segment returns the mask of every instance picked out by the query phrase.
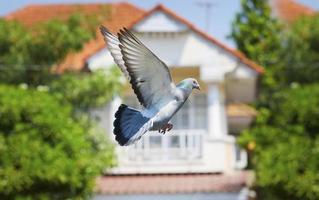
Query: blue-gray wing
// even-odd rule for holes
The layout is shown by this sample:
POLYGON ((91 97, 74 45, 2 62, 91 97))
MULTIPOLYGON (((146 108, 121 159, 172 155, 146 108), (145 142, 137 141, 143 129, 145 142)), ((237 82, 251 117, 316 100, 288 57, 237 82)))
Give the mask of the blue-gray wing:
MULTIPOLYGON (((165 63, 162 61, 153 53, 135 36, 128 30, 125 28, 118 33, 119 48, 122 56, 122 61, 116 61, 117 65, 124 63, 125 68, 129 76, 129 80, 136 95, 140 103, 146 108, 156 107, 160 105, 162 102, 172 98, 175 85, 172 80, 169 70, 165 63)), ((117 48, 117 52, 119 51, 117 48)))
POLYGON ((130 81, 130 77, 128 72, 125 66, 120 47, 119 48, 120 43, 117 37, 112 34, 108 29, 103 26, 101 26, 100 29, 101 32, 107 45, 107 47, 111 54, 114 60, 114 61, 118 66, 128 80, 129 81, 130 81))

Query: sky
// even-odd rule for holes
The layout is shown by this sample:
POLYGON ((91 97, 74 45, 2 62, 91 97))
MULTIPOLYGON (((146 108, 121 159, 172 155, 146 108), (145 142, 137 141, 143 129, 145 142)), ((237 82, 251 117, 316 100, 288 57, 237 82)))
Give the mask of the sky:
MULTIPOLYGON (((229 46, 234 46, 231 40, 227 38, 231 30, 231 24, 234 18, 236 13, 240 10, 240 0, 126 0, 141 8, 148 10, 160 3, 163 4, 175 12, 179 15, 185 18, 201 29, 207 32, 214 37, 229 46), (203 2, 207 2, 211 4, 210 12, 207 13, 205 8, 202 6, 203 2), (209 27, 206 22, 209 17, 209 27)), ((3 16, 11 12, 30 4, 64 3, 90 3, 97 2, 102 3, 117 2, 121 2, 118 0, 0 0, 0 16, 3 16)), ((319 0, 296 0, 314 9, 319 10, 319 0)))

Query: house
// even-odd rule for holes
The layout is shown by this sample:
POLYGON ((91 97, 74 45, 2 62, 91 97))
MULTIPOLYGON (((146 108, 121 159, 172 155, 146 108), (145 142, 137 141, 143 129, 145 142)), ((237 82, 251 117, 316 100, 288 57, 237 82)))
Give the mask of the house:
MULTIPOLYGON (((118 166, 112 169, 107 176, 100 178, 98 182, 98 190, 105 194, 191 193, 212 193, 210 197, 218 199, 219 194, 221 199, 233 199, 237 198, 241 189, 246 185, 250 174, 242 170, 247 166, 247 153, 236 145, 236 138, 241 131, 250 126, 257 113, 249 104, 255 101, 257 92, 257 83, 260 76, 264 71, 262 67, 250 60, 237 50, 228 47, 195 26, 163 5, 158 5, 147 12, 128 3, 115 3, 117 4, 37 5, 32 5, 5 16, 9 20, 18 20, 28 26, 54 18, 65 19, 73 12, 92 13, 108 12, 108 16, 103 23, 108 28, 114 33, 122 27, 126 27, 133 31, 152 51, 168 65, 176 83, 187 77, 193 77, 199 80, 202 90, 193 94, 182 108, 172 120, 174 127, 172 131, 163 136, 157 132, 149 132, 137 143, 128 147, 117 146, 118 166), (124 190, 117 190, 110 186, 120 184, 124 190)), ((114 64, 113 60, 105 45, 99 33, 98 37, 85 44, 83 50, 69 54, 55 69, 62 74, 65 70, 88 71, 100 68, 107 68, 114 64)), ((97 110, 92 111, 92 115, 98 118, 101 126, 113 141, 112 126, 114 115, 119 105, 123 102, 134 107, 139 106, 129 84, 122 97, 115 97, 112 102, 97 110)))
MULTIPOLYGON (((247 163, 247 157, 245 152, 237 148, 235 139, 239 132, 250 125, 256 113, 248 104, 255 100, 257 90, 256 85, 259 75, 263 72, 263 68, 252 62, 239 52, 226 46, 197 28, 186 20, 162 5, 159 5, 146 13, 129 27, 146 45, 168 65, 171 71, 174 81, 178 82, 187 77, 193 77, 199 80, 202 88, 202 92, 195 92, 172 120, 174 127, 172 131, 164 136, 156 132, 151 132, 143 137, 141 141, 130 147, 118 147, 119 161, 119 166, 113 169, 112 173, 120 174, 153 173, 221 173, 245 168, 247 163)), ((127 90, 122 98, 116 98, 101 111, 95 112, 108 132, 112 132, 112 126, 113 116, 119 105, 123 102, 131 106, 139 107, 132 90, 127 90)), ((103 66, 107 67, 113 64, 113 60, 107 49, 103 48, 87 60, 87 65, 90 70, 103 66)))

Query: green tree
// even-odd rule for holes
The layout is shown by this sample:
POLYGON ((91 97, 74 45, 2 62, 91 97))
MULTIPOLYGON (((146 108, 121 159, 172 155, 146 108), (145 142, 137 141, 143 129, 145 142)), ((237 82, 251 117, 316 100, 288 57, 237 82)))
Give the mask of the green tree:
MULTIPOLYGON (((30 87, 45 86, 50 87, 50 91, 72 104, 76 109, 87 110, 92 107, 96 107, 106 103, 120 88, 120 84, 119 79, 120 73, 114 69, 104 72, 100 71, 89 73, 80 73, 70 72, 59 75, 52 73, 52 66, 62 61, 69 52, 80 50, 85 42, 94 37, 96 29, 96 25, 100 20, 106 18, 99 18, 100 14, 92 15, 82 15, 77 13, 72 15, 66 21, 54 20, 38 24, 31 29, 23 26, 19 23, 15 21, 0 20, 0 27, 1 31, 0 36, 0 83, 13 84, 13 85, 26 84, 30 87)), ((107 16, 108 7, 102 7, 103 14, 107 16)))
POLYGON ((319 47, 319 16, 303 17, 282 29, 276 20, 271 18, 270 11, 266 1, 256 0, 242 0, 242 12, 238 14, 233 25, 232 37, 235 41, 239 49, 245 53, 252 59, 265 67, 266 73, 262 82, 261 93, 257 103, 259 114, 252 128, 245 131, 239 138, 239 143, 248 150, 252 158, 252 165, 256 173, 256 187, 258 194, 258 199, 265 200, 280 200, 284 199, 297 200, 301 199, 308 200, 319 199, 319 181, 317 173, 319 169, 318 154, 319 141, 318 137, 319 133, 319 75, 318 67, 319 47))
POLYGON ((96 26, 92 26, 91 21, 97 22, 93 16, 72 15, 67 21, 54 20, 32 27, 32 30, 23 26, 17 22, 0 20, 0 137, 0 199, 87 199, 93 190, 96 176, 100 175, 106 169, 114 164, 113 147, 97 127, 96 123, 89 117, 87 112, 90 108, 101 106, 110 100, 112 96, 120 90, 119 73, 113 69, 109 71, 100 71, 89 73, 68 73, 60 75, 52 73, 52 66, 62 61, 69 52, 80 50, 85 42, 94 36, 96 26))
POLYGON ((53 64, 60 62, 69 53, 73 51, 77 51, 81 49, 83 44, 94 36, 91 31, 83 28, 83 17, 80 15, 73 15, 66 21, 53 20, 39 24, 31 30, 23 26, 19 23, 15 21, 0 20, 0 30, 2 30, 0 34, 0 69, 2 73, 0 73, 0 81, 6 83, 13 84, 26 83, 30 85, 46 84, 52 77, 51 69, 53 64))
POLYGON ((278 21, 271 16, 271 10, 266 0, 241 0, 241 11, 237 14, 232 26, 232 31, 230 36, 234 41, 238 49, 242 52, 249 58, 253 60, 257 63, 265 67, 265 74, 262 82, 265 89, 275 87, 278 83, 278 79, 274 76, 281 77, 275 73, 281 68, 280 62, 281 38, 281 26, 278 21))
POLYGON ((112 146, 105 141, 105 137, 100 135, 85 123, 83 125, 83 120, 75 120, 72 116, 72 106, 61 102, 47 92, 1 85, 0 91, 0 192, 1 199, 86 199, 92 192, 94 185, 95 177, 99 175, 107 166, 111 166, 114 162, 112 151, 112 146))
POLYGON ((274 102, 269 109, 261 109, 255 125, 253 128, 244 132, 240 139, 240 144, 245 147, 252 143, 256 144, 254 151, 253 162, 257 175, 257 186, 263 189, 261 191, 260 199, 298 199, 311 200, 318 199, 319 195, 319 179, 318 175, 319 167, 319 162, 318 158, 319 154, 319 84, 304 86, 300 86, 296 84, 291 88, 288 88, 273 95, 274 102))
POLYGON ((121 90, 120 74, 121 74, 117 67, 114 67, 108 70, 98 70, 91 73, 67 73, 52 82, 49 87, 50 88, 50 92, 59 97, 63 101, 73 104, 76 110, 87 111, 91 108, 94 108, 102 106, 107 102, 117 93, 121 90))
POLYGON ((288 28, 286 35, 285 43, 285 47, 283 50, 285 67, 284 70, 286 79, 288 84, 295 82, 302 84, 306 84, 315 82, 319 82, 319 15, 314 15, 316 16, 301 17, 288 28))
POLYGON ((31 39, 31 36, 20 23, 16 22, 10 22, 0 19, 0 73, 0 81, 9 83, 19 79, 19 81, 23 78, 25 69, 24 66, 20 65, 21 63, 25 63, 27 59, 25 55, 28 51, 28 45, 31 39))

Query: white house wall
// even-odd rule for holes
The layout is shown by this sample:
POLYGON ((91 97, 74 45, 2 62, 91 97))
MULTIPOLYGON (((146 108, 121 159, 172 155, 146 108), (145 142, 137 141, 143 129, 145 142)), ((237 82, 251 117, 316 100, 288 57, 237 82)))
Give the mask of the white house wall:
POLYGON ((113 116, 111 116, 111 104, 107 103, 104 107, 97 109, 91 110, 90 115, 94 118, 99 122, 100 128, 108 134, 111 134, 112 129, 113 129, 111 121, 112 122, 113 120, 113 116))
MULTIPOLYGON (((238 59, 222 48, 210 42, 191 31, 178 33, 137 33, 137 34, 141 41, 169 66, 199 66, 204 73, 201 73, 204 80, 212 81, 216 78, 224 77, 225 73, 229 72, 236 69, 236 75, 238 78, 245 77, 253 77, 257 76, 256 72, 244 65, 238 63, 238 59)), ((88 65, 91 70, 112 65, 114 64, 111 56, 106 47, 88 59, 88 65)))
POLYGON ((235 58, 223 49, 209 42, 191 31, 180 33, 171 33, 173 34, 165 33, 159 33, 155 34, 149 33, 138 33, 138 36, 144 44, 148 47, 161 59, 169 66, 196 66, 203 67, 218 68, 217 73, 223 73, 230 71, 235 68, 238 64, 237 59, 235 58))
POLYGON ((186 65, 186 64, 203 66, 207 66, 221 69, 219 73, 223 73, 230 70, 234 68, 236 64, 236 59, 228 54, 229 53, 212 43, 201 37, 193 32, 190 32, 188 37, 187 42, 183 51, 183 55, 181 61, 181 65, 186 65))
POLYGON ((178 22, 162 12, 158 11, 157 11, 147 18, 139 23, 135 25, 134 30, 136 30, 139 32, 180 32, 186 30, 186 26, 178 22))
POLYGON ((113 58, 107 48, 104 48, 92 56, 87 60, 88 68, 93 71, 97 69, 103 68, 107 68, 115 64, 113 58))
MULTIPOLYGON (((181 33, 163 33, 161 34, 157 33, 153 34, 149 33, 138 33, 137 35, 144 44, 169 66, 180 66, 184 63, 180 62, 182 61, 183 53, 187 44, 188 40, 188 34, 185 32, 181 33)), ((188 64, 189 67, 189 63, 185 63, 188 64)))

